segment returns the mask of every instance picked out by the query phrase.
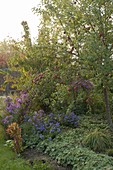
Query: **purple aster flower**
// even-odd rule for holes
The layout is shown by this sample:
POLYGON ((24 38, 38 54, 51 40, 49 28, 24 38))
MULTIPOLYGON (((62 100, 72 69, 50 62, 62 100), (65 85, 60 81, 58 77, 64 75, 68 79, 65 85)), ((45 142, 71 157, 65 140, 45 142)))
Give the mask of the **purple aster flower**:
POLYGON ((44 131, 45 129, 44 125, 41 125, 39 129, 41 130, 39 131, 44 131))
POLYGON ((12 101, 12 98, 8 96, 4 101, 4 102, 8 102, 7 103, 12 101))
POLYGON ((57 131, 58 133, 62 131, 61 130, 60 128, 57 128, 57 131))
POLYGON ((20 98, 19 98, 16 98, 17 103, 20 103, 21 105, 22 101, 20 98))
POLYGON ((13 116, 11 115, 7 116, 1 121, 5 124, 9 124, 13 119, 13 116))
POLYGON ((51 113, 50 112, 49 117, 53 117, 54 115, 55 114, 51 113))
POLYGON ((16 105, 13 103, 8 103, 6 107, 6 109, 8 112, 13 114, 16 108, 16 105))
POLYGON ((51 141, 52 139, 52 137, 50 137, 47 139, 51 141))
POLYGON ((21 104, 20 103, 16 103, 15 107, 18 109, 21 108, 21 104))
POLYGON ((54 133, 55 130, 54 129, 50 129, 50 133, 54 133))
POLYGON ((68 119, 68 117, 69 116, 65 115, 64 120, 68 119))
POLYGON ((57 126, 55 127, 59 127, 60 125, 60 123, 58 121, 55 125, 57 126))
POLYGON ((44 135, 40 134, 39 137, 42 139, 44 139, 44 135))

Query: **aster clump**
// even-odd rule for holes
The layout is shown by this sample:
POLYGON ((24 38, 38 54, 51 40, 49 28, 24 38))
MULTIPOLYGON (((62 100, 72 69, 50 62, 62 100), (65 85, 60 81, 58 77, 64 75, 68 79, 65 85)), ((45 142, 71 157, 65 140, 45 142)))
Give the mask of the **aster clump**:
POLYGON ((51 140, 55 138, 62 130, 64 126, 69 126, 75 128, 78 126, 78 122, 79 118, 74 112, 65 114, 66 113, 58 114, 52 114, 54 113, 47 114, 42 110, 37 111, 39 112, 35 112, 35 114, 29 118, 28 122, 30 122, 33 126, 35 129, 35 133, 38 133, 39 134, 39 138, 42 139, 46 139, 51 140))
POLYGON ((42 110, 37 111, 39 112, 35 112, 35 114, 31 117, 30 118, 28 121, 34 126, 36 133, 39 133, 39 138, 42 139, 49 138, 47 139, 52 140, 57 134, 61 132, 61 130, 60 123, 56 121, 58 121, 55 117, 53 113, 47 114, 49 115, 45 114, 46 113, 42 110))
POLYGON ((25 92, 21 92, 19 97, 17 97, 14 99, 8 96, 4 101, 6 105, 6 114, 5 112, 4 117, 2 121, 3 123, 8 125, 8 124, 12 122, 16 122, 20 124, 24 121, 25 115, 28 113, 29 109, 29 104, 30 102, 29 97, 27 93, 28 92, 23 91, 25 92))
POLYGON ((59 122, 64 126, 74 127, 74 128, 78 127, 78 122, 80 118, 73 112, 70 113, 70 112, 66 113, 63 113, 58 115, 59 122))

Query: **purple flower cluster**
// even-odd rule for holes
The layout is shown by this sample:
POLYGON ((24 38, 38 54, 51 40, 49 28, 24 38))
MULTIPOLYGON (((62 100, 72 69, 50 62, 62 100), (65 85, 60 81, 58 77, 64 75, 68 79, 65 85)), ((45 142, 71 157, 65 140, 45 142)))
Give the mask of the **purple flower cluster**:
POLYGON ((66 113, 63 113, 58 115, 59 121, 61 124, 65 126, 76 127, 78 126, 79 117, 73 112, 69 113, 71 112, 64 114, 66 113))
POLYGON ((22 103, 29 103, 29 96, 27 92, 28 91, 24 91, 20 92, 20 99, 22 103))
POLYGON ((11 115, 7 116, 1 121, 5 124, 6 124, 6 125, 11 123, 13 119, 13 116, 11 115))
POLYGON ((8 119, 12 120, 13 121, 19 122, 20 118, 21 118, 22 121, 22 116, 23 118, 26 113, 28 109, 29 99, 28 94, 25 92, 22 93, 22 91, 19 97, 18 97, 14 100, 10 97, 8 96, 4 101, 6 104, 6 114, 3 120, 4 125, 5 124, 8 124, 12 122, 8 121, 8 119))
POLYGON ((75 82, 72 83, 73 86, 75 90, 79 89, 81 87, 87 90, 91 90, 93 86, 93 84, 88 80, 82 79, 80 80, 79 80, 75 82))
POLYGON ((35 130, 39 133, 39 137, 42 139, 49 138, 47 139, 52 140, 56 135, 57 134, 61 132, 61 129, 60 124, 52 113, 48 115, 45 114, 43 110, 39 110, 36 114, 35 112, 35 115, 31 117, 28 121, 32 123, 32 124, 35 128, 35 130))
POLYGON ((29 97, 27 93, 26 92, 22 92, 24 93, 21 93, 19 97, 18 97, 14 100, 11 99, 13 98, 8 97, 5 99, 6 107, 7 114, 5 116, 2 121, 5 124, 3 125, 7 125, 13 122, 17 122, 20 125, 22 125, 22 123, 27 123, 33 127, 31 127, 33 134, 38 134, 40 139, 42 139, 42 140, 46 138, 46 139, 50 140, 54 139, 56 135, 60 133, 64 125, 65 126, 77 127, 79 118, 78 117, 74 112, 70 113, 54 114, 53 113, 47 114, 42 110, 40 110, 37 112, 33 113, 30 115, 28 111, 29 111, 29 97))
POLYGON ((35 115, 31 117, 28 121, 32 123, 32 124, 35 128, 35 130, 39 133, 39 137, 42 139, 48 138, 48 140, 52 140, 57 134, 61 132, 62 128, 62 125, 76 127, 78 126, 78 122, 77 122, 79 119, 77 115, 76 115, 72 112, 73 113, 63 114, 65 113, 56 115, 52 113, 51 113, 47 115, 48 114, 45 114, 43 110, 39 110, 35 115))

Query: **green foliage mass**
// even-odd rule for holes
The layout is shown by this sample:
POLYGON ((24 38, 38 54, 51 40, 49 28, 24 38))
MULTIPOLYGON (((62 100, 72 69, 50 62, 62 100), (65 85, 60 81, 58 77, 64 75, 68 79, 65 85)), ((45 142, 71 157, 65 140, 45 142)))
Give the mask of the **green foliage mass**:
POLYGON ((99 106, 96 101, 94 106, 90 106, 85 103, 84 110, 83 112, 79 109, 84 105, 84 99, 91 96, 87 93, 83 95, 79 94, 76 90, 76 88, 74 92, 71 88, 71 83, 83 79, 89 79, 94 85, 94 89, 93 93, 100 95, 101 101, 98 102, 103 104, 99 111, 105 111, 106 107, 106 113, 109 125, 112 129, 112 122, 109 103, 109 98, 111 102, 112 78, 113 80, 112 71, 113 64, 112 55, 113 50, 112 39, 112 28, 113 24, 112 22, 113 4, 112 0, 106 1, 108 0, 94 1, 88 0, 87 2, 84 0, 77 1, 65 0, 61 1, 55 0, 48 1, 48 0, 41 1, 39 8, 33 8, 33 12, 41 16, 41 20, 38 32, 38 36, 36 42, 33 44, 30 39, 30 33, 28 25, 26 21, 23 21, 22 24, 24 31, 23 41, 19 42, 11 42, 14 49, 13 55, 9 63, 9 67, 11 66, 12 70, 15 70, 21 72, 21 75, 17 78, 15 78, 15 82, 19 89, 27 89, 31 95, 33 109, 41 108, 46 109, 53 111, 58 109, 58 111, 64 107, 64 111, 73 110, 84 113, 89 111, 90 108, 90 112, 96 111, 99 106), (73 102, 79 105, 77 107, 73 106, 73 102), (103 98, 103 90, 104 92, 104 101, 103 98), (44 75, 41 78, 40 75, 44 75))

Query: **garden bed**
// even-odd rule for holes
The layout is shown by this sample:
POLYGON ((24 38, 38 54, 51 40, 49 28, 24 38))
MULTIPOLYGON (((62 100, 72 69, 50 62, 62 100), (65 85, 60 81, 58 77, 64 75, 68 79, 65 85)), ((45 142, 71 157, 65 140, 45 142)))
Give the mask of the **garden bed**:
POLYGON ((43 164, 48 163, 50 165, 51 169, 56 170, 70 170, 73 168, 71 167, 64 167, 58 164, 57 161, 53 160, 49 155, 44 153, 44 152, 39 151, 36 149, 29 149, 31 148, 27 149, 22 153, 22 157, 26 160, 30 162, 31 166, 35 161, 35 163, 37 162, 41 162, 43 164))

